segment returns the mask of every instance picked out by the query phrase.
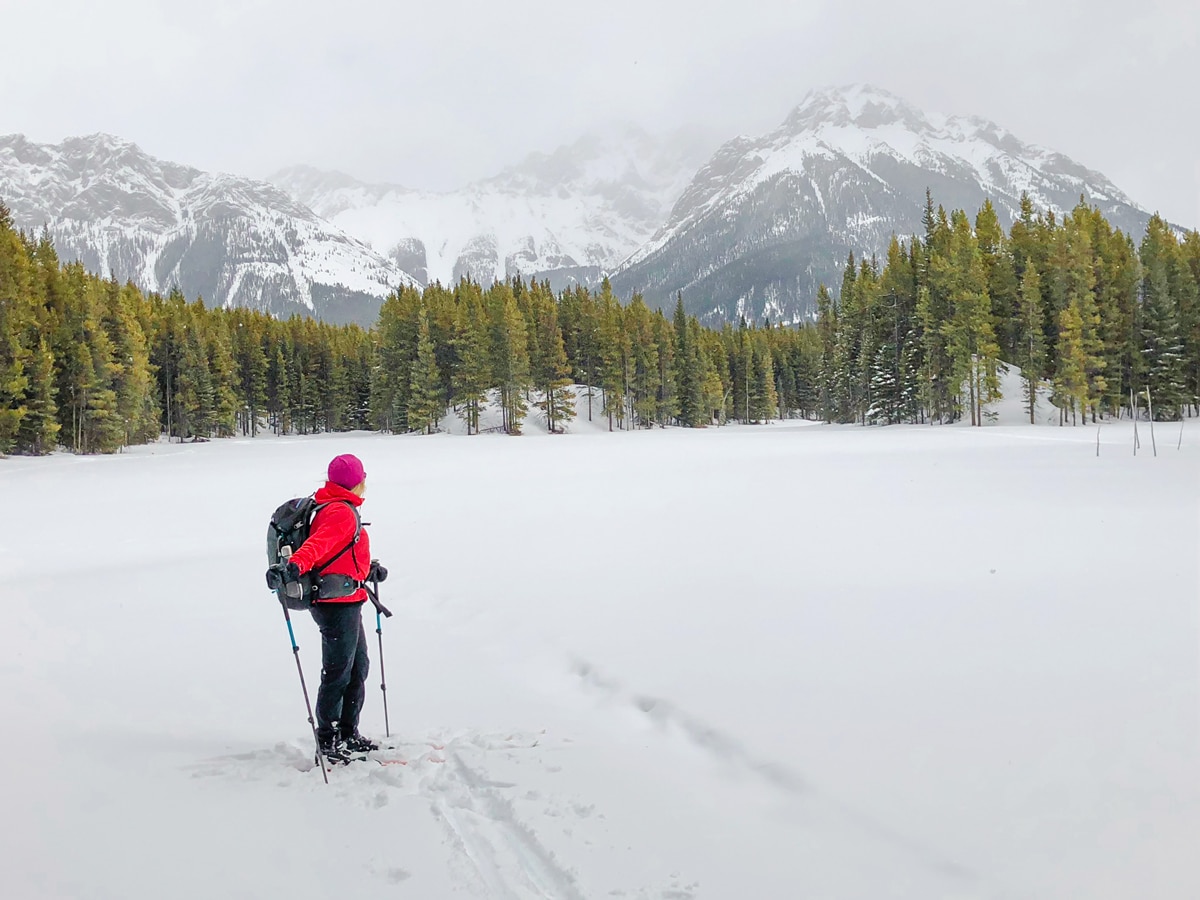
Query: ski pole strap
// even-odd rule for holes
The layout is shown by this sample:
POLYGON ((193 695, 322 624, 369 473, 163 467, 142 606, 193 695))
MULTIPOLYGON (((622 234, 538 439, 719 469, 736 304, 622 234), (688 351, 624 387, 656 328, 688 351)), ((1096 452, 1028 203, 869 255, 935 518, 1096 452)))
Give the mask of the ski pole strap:
POLYGON ((378 598, 378 582, 374 582, 371 587, 364 584, 363 586, 367 593, 369 598, 376 609, 377 615, 381 614, 385 617, 390 617, 394 614, 383 605, 378 598))

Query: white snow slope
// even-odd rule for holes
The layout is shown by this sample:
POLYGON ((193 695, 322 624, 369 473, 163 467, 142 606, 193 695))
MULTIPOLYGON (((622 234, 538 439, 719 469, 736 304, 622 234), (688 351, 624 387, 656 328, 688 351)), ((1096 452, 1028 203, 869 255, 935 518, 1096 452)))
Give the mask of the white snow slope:
MULTIPOLYGON (((5 898, 500 898, 1048 898, 1192 900, 1200 894, 1200 691, 1198 683, 1200 428, 1193 420, 1176 451, 1177 426, 1160 426, 1134 458, 1128 422, 1093 428, 842 427, 799 425, 608 434, 584 427, 559 438, 338 436, 155 446, 108 458, 0 459, 1 705, 7 760, 0 773, 0 880, 5 898), (382 593, 396 614, 383 625, 390 715, 398 750, 332 773, 327 787, 310 761, 311 739, 282 613, 262 584, 264 521, 279 501, 316 487, 327 459, 350 450, 366 461, 372 546, 393 572, 382 593)), ((382 736, 378 648, 368 615, 373 670, 363 730, 382 736)), ((318 681, 319 639, 303 613, 295 623, 310 692, 318 681)))

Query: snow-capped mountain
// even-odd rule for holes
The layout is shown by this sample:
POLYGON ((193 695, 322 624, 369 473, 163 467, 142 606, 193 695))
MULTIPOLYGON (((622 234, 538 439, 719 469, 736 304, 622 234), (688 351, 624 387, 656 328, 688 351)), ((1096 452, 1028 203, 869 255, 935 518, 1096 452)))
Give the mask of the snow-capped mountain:
POLYGON ((688 310, 710 321, 770 316, 773 321, 796 321, 810 315, 819 282, 836 288, 848 252, 884 254, 892 233, 903 236, 921 232, 926 188, 931 189, 936 203, 973 212, 989 197, 1007 226, 1018 213, 1021 195, 1026 191, 1039 209, 1070 210, 1082 197, 1101 208, 1113 224, 1137 235, 1150 217, 1102 175, 1050 150, 1024 143, 1000 126, 982 119, 924 113, 884 90, 858 86, 811 92, 777 129, 760 138, 739 137, 721 147, 683 193, 663 228, 619 267, 612 277, 614 288, 626 295, 640 290, 650 303, 669 304, 680 291, 688 310))
POLYGON ((134 282, 147 290, 165 291, 177 285, 190 300, 201 295, 209 305, 250 307, 285 317, 296 311, 334 322, 373 323, 382 299, 393 288, 413 280, 398 267, 267 183, 199 170, 153 158, 129 141, 100 134, 67 139, 58 145, 36 144, 19 135, 0 136, 0 200, 11 208, 15 223, 27 229, 48 227, 61 259, 82 261, 90 271, 134 282))
POLYGON ((496 176, 442 194, 360 181, 347 175, 299 166, 282 171, 265 183, 158 161, 128 142, 104 135, 70 139, 57 146, 35 144, 18 135, 0 138, 0 196, 23 228, 48 227, 63 259, 81 259, 89 269, 159 291, 174 285, 213 304, 249 306, 284 316, 296 311, 335 321, 374 322, 381 298, 401 283, 455 282, 465 276, 486 283, 516 274, 550 281, 556 289, 611 273, 615 290, 625 296, 639 290, 651 304, 669 305, 680 291, 689 310, 710 322, 749 317, 795 322, 811 314, 818 283, 837 286, 847 253, 883 253, 891 236, 920 233, 926 187, 944 207, 975 210, 989 197, 1008 225, 1026 191, 1040 209, 1069 210, 1082 197, 1099 206, 1114 224, 1137 235, 1149 216, 1107 179, 1060 154, 1025 143, 988 120, 925 113, 884 90, 857 86, 813 92, 769 135, 731 140, 709 158, 707 135, 694 129, 658 139, 632 127, 589 136, 549 154, 534 154, 496 176))
POLYGON ((674 204, 716 142, 707 142, 698 131, 680 131, 662 140, 632 127, 599 136, 589 135, 550 154, 534 154, 496 176, 447 193, 417 191, 394 185, 364 183, 342 174, 298 166, 278 172, 270 181, 300 202, 372 246, 422 281, 449 284, 468 276, 484 283, 514 275, 549 279, 557 289, 574 281, 591 282, 634 252, 662 226, 674 204))

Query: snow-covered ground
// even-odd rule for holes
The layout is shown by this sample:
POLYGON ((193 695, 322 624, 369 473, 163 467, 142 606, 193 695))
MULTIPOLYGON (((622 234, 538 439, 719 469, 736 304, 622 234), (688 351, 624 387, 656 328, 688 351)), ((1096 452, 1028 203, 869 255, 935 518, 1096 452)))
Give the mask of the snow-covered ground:
MULTIPOLYGON (((1163 898, 1200 897, 1200 636, 1200 423, 1190 422, 1176 451, 1177 426, 1158 426, 1156 459, 1146 430, 1136 459, 1128 421, 1096 427, 840 427, 798 424, 608 434, 580 423, 571 435, 397 437, 361 435, 152 446, 109 458, 0 459, 0 704, 6 761, 0 774, 0 893, 7 898, 512 898, 1163 898), (332 773, 327 787, 310 761, 311 738, 282 613, 262 583, 264 522, 279 501, 317 487, 327 459, 350 450, 366 461, 372 546, 392 571, 382 596, 397 614, 383 625, 394 752, 332 773)), ((303 614, 296 625, 310 692, 318 680, 319 640, 303 614)), ((383 735, 377 646, 371 632, 373 671, 363 730, 383 735)))

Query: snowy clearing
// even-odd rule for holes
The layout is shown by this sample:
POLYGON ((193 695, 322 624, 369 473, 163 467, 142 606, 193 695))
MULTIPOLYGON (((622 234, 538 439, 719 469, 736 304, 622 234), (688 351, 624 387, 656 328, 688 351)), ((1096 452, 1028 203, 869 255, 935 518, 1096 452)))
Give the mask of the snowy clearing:
MULTIPOLYGON (((1161 427, 1134 459, 1128 421, 1096 427, 840 427, 798 424, 608 434, 582 427, 563 437, 341 435, 146 447, 109 458, 0 459, 0 547, 5 623, 0 632, 0 704, 11 756, 0 777, 7 836, 0 849, 6 898, 464 897, 539 898, 1195 898, 1200 892, 1194 849, 1200 845, 1200 424, 1161 427), (328 788, 311 762, 311 740, 282 613, 263 585, 265 521, 280 501, 317 487, 329 457, 354 451, 366 462, 372 547, 392 571, 382 598, 397 614, 383 626, 394 749, 331 774, 328 788)), ((311 619, 297 614, 297 632, 310 692, 318 680, 320 646, 311 619)), ((377 647, 371 633, 372 672, 363 731, 383 736, 377 647)))

